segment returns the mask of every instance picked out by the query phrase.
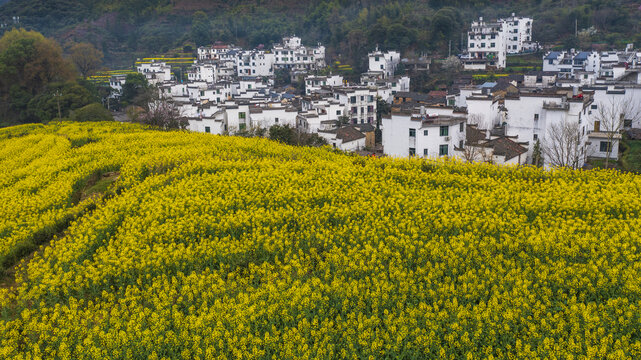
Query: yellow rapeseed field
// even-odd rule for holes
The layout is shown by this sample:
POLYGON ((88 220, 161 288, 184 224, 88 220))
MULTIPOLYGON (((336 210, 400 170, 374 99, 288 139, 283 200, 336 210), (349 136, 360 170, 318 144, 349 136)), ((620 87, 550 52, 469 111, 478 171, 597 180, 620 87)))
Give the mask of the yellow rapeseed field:
POLYGON ((248 139, 182 132, 160 132, 120 123, 60 123, 0 129, 0 266, 8 271, 21 257, 12 282, 0 289, 0 359, 593 359, 641 359, 641 176, 608 171, 543 170, 420 160, 371 159, 340 154, 325 148, 296 148, 261 139, 248 139), (120 174, 102 197, 78 197, 92 176, 107 173, 120 174))

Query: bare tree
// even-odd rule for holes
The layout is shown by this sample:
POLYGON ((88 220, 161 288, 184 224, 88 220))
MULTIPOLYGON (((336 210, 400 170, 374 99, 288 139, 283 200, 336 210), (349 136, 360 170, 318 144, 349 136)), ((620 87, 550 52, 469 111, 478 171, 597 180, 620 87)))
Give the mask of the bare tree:
POLYGON ((447 58, 441 63, 441 68, 445 71, 451 73, 455 73, 459 72, 462 68, 462 63, 460 59, 456 56, 451 56, 447 58))
POLYGON ((632 96, 620 97, 611 96, 605 101, 599 102, 596 112, 592 117, 594 121, 594 131, 603 132, 608 143, 606 154, 605 168, 607 168, 609 163, 615 139, 619 139, 621 132, 625 126, 626 121, 633 123, 641 120, 641 106, 637 103, 632 96))
POLYGON ((157 127, 165 130, 174 129, 186 129, 189 124, 187 118, 183 115, 181 109, 172 101, 156 100, 148 104, 148 110, 140 112, 135 120, 144 124, 157 127))
POLYGON ((543 144, 543 152, 550 165, 557 167, 567 167, 575 169, 579 168, 584 162, 587 156, 587 152, 583 135, 581 134, 578 122, 563 121, 564 122, 552 124, 546 134, 543 144))

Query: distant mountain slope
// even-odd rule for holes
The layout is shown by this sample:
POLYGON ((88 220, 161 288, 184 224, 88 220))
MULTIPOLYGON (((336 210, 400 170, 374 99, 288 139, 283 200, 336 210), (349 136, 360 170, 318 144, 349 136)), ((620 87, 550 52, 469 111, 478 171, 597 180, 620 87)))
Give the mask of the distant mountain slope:
POLYGON ((505 0, 501 1, 479 0, 472 1, 456 0, 400 0, 396 1, 372 0, 351 1, 343 0, 228 0, 88 0, 84 1, 64 0, 13 0, 0 6, 0 20, 19 14, 24 26, 38 30, 61 41, 90 41, 102 48, 107 54, 120 54, 163 52, 203 41, 210 42, 221 40, 245 46, 267 45, 284 35, 296 33, 306 42, 314 43, 320 41, 327 45, 329 57, 340 55, 341 61, 351 63, 357 71, 362 64, 362 56, 377 44, 382 48, 398 48, 406 51, 446 53, 451 40, 454 52, 461 51, 464 46, 464 33, 470 21, 480 16, 488 17, 507 16, 512 12, 534 18, 534 39, 546 43, 555 43, 571 47, 588 47, 598 43, 605 47, 620 47, 629 42, 641 43, 641 11, 637 0, 577 0, 561 2, 554 0, 505 0), (202 9, 206 14, 199 38, 191 31, 193 14, 202 9), (595 35, 574 37, 575 27, 579 30, 593 27, 597 30, 595 35))

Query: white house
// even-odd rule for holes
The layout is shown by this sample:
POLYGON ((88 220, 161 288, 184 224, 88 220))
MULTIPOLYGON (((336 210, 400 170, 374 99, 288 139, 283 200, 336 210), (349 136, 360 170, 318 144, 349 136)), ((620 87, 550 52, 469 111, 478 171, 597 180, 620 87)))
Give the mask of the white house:
POLYGON ((461 58, 466 70, 484 70, 488 67, 501 68, 506 68, 508 29, 508 23, 504 21, 485 22, 481 16, 478 21, 473 21, 469 32, 468 30, 467 54, 461 58))
POLYGON ((109 84, 111 88, 111 92, 109 96, 111 98, 119 98, 122 94, 122 88, 123 86, 126 82, 126 75, 122 74, 120 75, 114 75, 110 77, 109 84))
POLYGON ((137 72, 143 74, 151 85, 161 84, 168 81, 172 80, 171 66, 163 62, 156 62, 152 60, 152 62, 146 63, 142 63, 138 64, 137 68, 137 72))
POLYGON ((334 89, 334 93, 335 99, 339 100, 340 104, 346 107, 344 115, 348 116, 352 124, 361 124, 365 123, 374 124, 376 119, 377 100, 377 90, 364 87, 340 87, 334 89))
POLYGON ((515 16, 513 12, 510 18, 500 19, 498 21, 506 23, 507 27, 506 39, 507 53, 514 54, 532 50, 538 48, 538 44, 535 43, 532 38, 532 29, 533 19, 531 18, 515 16))
POLYGON ((443 156, 460 157, 460 149, 464 147, 466 117, 459 116, 431 114, 424 109, 418 109, 393 111, 391 115, 382 119, 383 133, 382 137, 384 153, 389 156, 396 157, 421 156, 425 157, 436 158, 443 156))
POLYGON ((262 50, 252 50, 250 51, 242 51, 238 53, 237 64, 237 72, 238 76, 274 76, 274 67, 275 57, 273 53, 269 53, 262 50))
POLYGON ((332 147, 345 151, 356 151, 365 149, 366 145, 366 135, 361 132, 352 125, 348 125, 336 129, 328 130, 319 130, 318 135, 325 139, 332 147))
POLYGON ((373 52, 368 54, 369 66, 369 73, 376 73, 381 74, 381 78, 385 79, 393 76, 397 66, 400 62, 400 53, 397 51, 389 51, 383 52, 378 50, 378 48, 373 52))
POLYGON ((274 63, 274 69, 286 68, 295 71, 300 71, 304 72, 312 70, 320 70, 326 66, 325 59, 325 47, 319 44, 315 47, 305 47, 299 37, 285 37, 282 44, 275 44, 273 47, 273 54, 275 58, 274 63))

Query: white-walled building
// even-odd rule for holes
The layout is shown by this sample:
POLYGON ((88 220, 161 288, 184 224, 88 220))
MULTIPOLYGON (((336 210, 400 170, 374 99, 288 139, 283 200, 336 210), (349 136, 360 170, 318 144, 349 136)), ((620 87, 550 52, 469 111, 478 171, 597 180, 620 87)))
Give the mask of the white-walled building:
POLYGON ((400 53, 397 51, 389 51, 383 52, 378 50, 378 48, 373 52, 368 54, 369 65, 369 69, 368 73, 373 74, 380 74, 380 77, 384 79, 394 76, 395 71, 397 67, 400 62, 400 53))
POLYGON ((252 50, 250 51, 242 51, 238 53, 237 66, 237 72, 238 76, 274 76, 274 67, 275 57, 273 53, 269 53, 262 50, 252 50))
POLYGON ((377 90, 365 87, 343 87, 334 89, 334 97, 342 105, 346 107, 345 115, 348 116, 352 124, 363 124, 365 123, 374 124, 376 120, 377 98, 377 90))
POLYGON ((111 92, 109 96, 111 98, 119 98, 122 94, 122 88, 123 86, 126 82, 126 75, 122 74, 123 75, 114 75, 110 77, 109 84, 111 88, 111 92))
POLYGON ((152 60, 152 62, 146 63, 141 63, 137 65, 137 72, 143 74, 151 85, 161 84, 172 80, 171 66, 163 62, 156 62, 152 60))
POLYGON ((508 28, 507 22, 503 21, 485 22, 482 17, 477 21, 472 22, 470 30, 467 39, 467 54, 461 58, 466 70, 484 70, 489 67, 493 67, 499 69, 506 67, 507 50, 508 28))
POLYGON ((310 95, 321 90, 323 86, 334 87, 338 87, 343 85, 343 78, 341 75, 319 76, 315 76, 312 75, 305 77, 305 91, 306 95, 310 95))
POLYGON ((430 113, 424 107, 411 110, 392 111, 391 115, 382 119, 383 135, 382 139, 384 152, 387 156, 398 157, 418 156, 436 158, 444 156, 461 157, 460 151, 464 145, 466 136, 465 130, 466 118, 464 114, 448 115, 441 115, 434 113, 430 113))
POLYGON ((305 47, 299 37, 285 37, 282 44, 275 44, 273 47, 273 54, 275 58, 274 63, 274 69, 286 68, 295 71, 304 72, 312 70, 319 70, 326 67, 325 56, 325 47, 319 43, 316 47, 305 47))
POLYGON ((533 41, 532 34, 532 27, 533 19, 531 18, 515 16, 514 12, 509 18, 499 19, 499 22, 503 22, 507 24, 506 43, 507 49, 507 53, 514 54, 532 50, 538 48, 538 44, 533 41))

